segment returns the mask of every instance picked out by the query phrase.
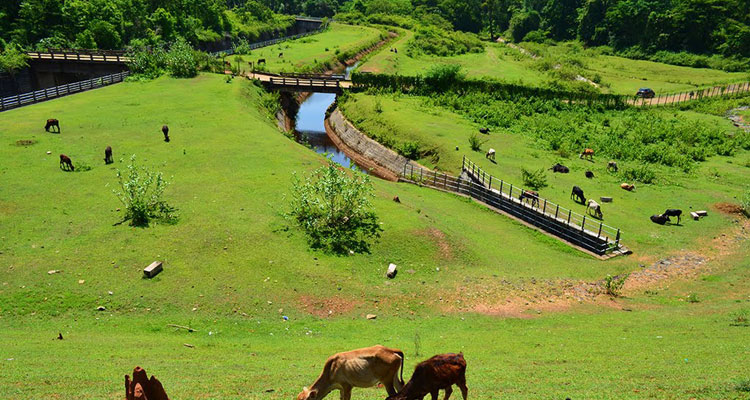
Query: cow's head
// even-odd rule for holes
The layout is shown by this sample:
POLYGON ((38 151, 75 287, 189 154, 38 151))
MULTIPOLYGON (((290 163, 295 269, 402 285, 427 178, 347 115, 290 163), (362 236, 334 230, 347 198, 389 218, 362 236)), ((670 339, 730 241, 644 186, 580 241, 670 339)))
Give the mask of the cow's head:
POLYGON ((313 389, 311 390, 304 386, 302 392, 298 393, 297 400, 316 400, 318 394, 318 390, 317 389, 313 389))

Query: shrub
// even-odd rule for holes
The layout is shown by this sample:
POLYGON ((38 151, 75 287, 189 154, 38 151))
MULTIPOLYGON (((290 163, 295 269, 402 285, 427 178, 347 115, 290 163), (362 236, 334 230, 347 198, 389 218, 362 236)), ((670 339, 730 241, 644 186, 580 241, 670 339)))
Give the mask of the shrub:
POLYGON ((196 76, 198 72, 198 64, 195 56, 194 51, 188 42, 181 38, 172 45, 166 57, 167 65, 167 69, 171 76, 181 78, 190 78, 196 76))
POLYGON ((486 143, 486 140, 483 140, 478 137, 476 133, 474 133, 469 137, 469 141, 470 147, 473 151, 481 152, 481 150, 482 146, 486 143))
POLYGON ((686 297, 686 301, 690 303, 699 303, 700 301, 696 293, 691 293, 686 297))
POLYGON ((522 179, 524 183, 524 185, 532 189, 537 190, 541 189, 547 186, 546 176, 546 172, 544 168, 540 169, 536 171, 531 171, 526 169, 522 167, 521 170, 522 179))
POLYGON ((746 217, 750 218, 750 188, 746 189, 744 194, 740 202, 741 208, 743 213, 746 217))
POLYGON ((143 47, 132 49, 128 54, 130 60, 129 67, 132 73, 138 77, 149 79, 153 79, 161 75, 166 64, 166 54, 163 49, 158 47, 150 49, 143 47))
POLYGON ((233 53, 235 54, 242 55, 246 55, 251 53, 251 45, 249 41, 243 38, 242 38, 238 40, 240 41, 235 42, 233 46, 233 53))
POLYGON ((460 65, 452 64, 439 64, 430 68, 426 73, 424 79, 425 84, 426 84, 434 90, 439 91, 447 90, 452 87, 459 84, 463 81, 465 76, 460 65))
POLYGON ((750 393, 750 379, 746 379, 744 380, 738 380, 735 384, 734 388, 736 391, 750 393))
POLYGON ((656 174, 653 169, 653 168, 646 165, 642 165, 634 168, 623 168, 622 176, 625 181, 635 181, 646 184, 652 184, 656 179, 656 174))
POLYGON ((21 48, 13 44, 10 44, 0 51, 0 72, 6 72, 12 76, 24 68, 28 67, 28 56, 21 48))
POLYGON ((120 190, 113 190, 114 193, 123 204, 125 208, 125 215, 122 222, 130 221, 130 225, 147 227, 151 221, 156 219, 171 223, 176 222, 177 218, 176 209, 166 203, 163 199, 163 194, 168 184, 163 178, 162 173, 150 171, 143 167, 138 167, 136 163, 136 156, 132 155, 126 172, 124 173, 118 169, 117 174, 120 190))
POLYGON ((605 293, 610 296, 615 297, 619 297, 621 293, 621 290, 629 274, 625 274, 625 275, 613 277, 609 275, 605 278, 604 283, 605 293))
POLYGON ((351 173, 330 161, 328 165, 320 168, 303 178, 293 175, 293 189, 289 212, 286 217, 292 219, 306 232, 311 247, 338 254, 344 254, 349 251, 358 252, 369 252, 370 242, 380 236, 381 230, 377 216, 370 201, 373 196, 374 189, 369 175, 358 173, 355 168, 351 173))
POLYGON ((402 143, 398 150, 398 153, 409 159, 416 160, 420 158, 421 152, 421 147, 419 143, 414 141, 408 141, 403 143, 402 143))
POLYGON ((423 54, 441 56, 450 56, 468 53, 477 53, 483 51, 484 47, 483 43, 474 34, 457 31, 451 31, 432 26, 428 26, 419 29, 412 40, 407 43, 407 55, 423 54))

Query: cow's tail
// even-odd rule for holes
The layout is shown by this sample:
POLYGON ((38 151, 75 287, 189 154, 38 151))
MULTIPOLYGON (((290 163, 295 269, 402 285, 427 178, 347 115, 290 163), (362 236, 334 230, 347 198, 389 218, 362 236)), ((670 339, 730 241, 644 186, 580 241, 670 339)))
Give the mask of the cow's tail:
POLYGON ((403 373, 405 360, 405 356, 403 352, 401 351, 396 351, 396 354, 400 356, 401 358, 400 376, 400 380, 402 387, 405 383, 403 379, 403 373))

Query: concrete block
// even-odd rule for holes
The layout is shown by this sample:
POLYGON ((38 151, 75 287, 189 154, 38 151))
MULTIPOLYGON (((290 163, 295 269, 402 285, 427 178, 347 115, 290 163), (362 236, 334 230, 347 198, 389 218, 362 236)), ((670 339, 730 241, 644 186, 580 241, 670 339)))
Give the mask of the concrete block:
POLYGON ((603 203, 611 203, 613 200, 613 198, 608 196, 601 196, 600 198, 603 203))
POLYGON ((391 263, 388 268, 386 276, 390 279, 396 278, 395 277, 397 273, 397 268, 396 264, 391 263))
POLYGON ((695 213, 702 217, 704 217, 708 215, 707 211, 703 210, 699 210, 701 211, 695 211, 695 213))
POLYGON ((158 261, 154 261, 154 262, 144 269, 144 274, 147 278, 151 278, 155 276, 163 270, 162 262, 158 261))
POLYGON ((691 217, 695 220, 699 220, 700 219, 700 215, 696 212, 690 212, 691 217))

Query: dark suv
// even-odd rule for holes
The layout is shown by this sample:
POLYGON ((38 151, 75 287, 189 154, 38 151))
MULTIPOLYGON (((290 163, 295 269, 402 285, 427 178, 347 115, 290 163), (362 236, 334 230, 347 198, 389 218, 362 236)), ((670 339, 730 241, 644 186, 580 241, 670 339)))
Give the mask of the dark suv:
POLYGON ((652 98, 655 97, 655 93, 652 89, 648 88, 640 88, 636 94, 636 97, 648 98, 652 98))

